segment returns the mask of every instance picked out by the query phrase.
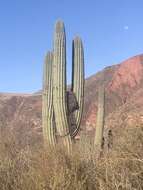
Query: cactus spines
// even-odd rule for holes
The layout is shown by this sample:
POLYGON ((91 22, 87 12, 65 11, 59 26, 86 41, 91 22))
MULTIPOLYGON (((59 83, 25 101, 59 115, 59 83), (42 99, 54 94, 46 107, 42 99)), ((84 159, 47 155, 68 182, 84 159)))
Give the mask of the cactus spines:
POLYGON ((55 134, 53 120, 53 113, 54 115, 53 106, 53 99, 52 82, 52 70, 53 54, 50 52, 48 52, 46 56, 44 65, 43 80, 43 93, 42 100, 43 98, 42 104, 43 102, 42 109, 42 119, 43 131, 44 139, 46 143, 46 145, 49 145, 51 147, 55 146, 55 134))
POLYGON ((63 141, 64 146, 67 148, 68 152, 70 152, 71 146, 71 138, 69 132, 69 124, 67 114, 67 109, 66 90, 66 41, 65 30, 64 25, 62 21, 58 21, 56 24, 55 28, 54 41, 54 51, 53 70, 53 100, 55 119, 57 133, 61 136, 61 138, 63 141))
POLYGON ((74 131, 72 135, 73 137, 77 135, 80 125, 83 111, 84 93, 84 55, 82 42, 80 38, 81 37, 75 37, 73 41, 72 54, 73 58, 72 63, 72 85, 71 89, 76 97, 78 104, 78 110, 76 110, 74 114, 75 120, 76 129, 74 131))
POLYGON ((97 115, 96 128, 95 139, 94 144, 97 149, 97 150, 101 150, 102 149, 103 139, 104 124, 104 120, 105 104, 105 92, 104 85, 102 85, 99 87, 98 96, 98 110, 97 115))

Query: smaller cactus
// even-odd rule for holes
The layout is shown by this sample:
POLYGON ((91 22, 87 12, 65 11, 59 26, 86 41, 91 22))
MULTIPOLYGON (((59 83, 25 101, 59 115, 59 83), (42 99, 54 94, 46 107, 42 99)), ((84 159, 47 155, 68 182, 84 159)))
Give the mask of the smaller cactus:
POLYGON ((104 120, 105 104, 105 92, 104 85, 102 85, 99 87, 98 96, 98 110, 97 114, 96 129, 95 138, 94 145, 97 150, 101 150, 103 148, 104 140, 103 134, 104 130, 104 120))

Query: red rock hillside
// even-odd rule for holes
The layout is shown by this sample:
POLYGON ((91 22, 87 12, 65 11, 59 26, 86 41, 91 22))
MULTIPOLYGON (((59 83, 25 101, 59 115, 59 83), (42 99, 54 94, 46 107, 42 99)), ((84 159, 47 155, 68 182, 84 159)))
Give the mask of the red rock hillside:
MULTIPOLYGON (((105 106, 106 122, 106 126, 114 128, 123 126, 138 125, 143 124, 143 60, 143 55, 138 55, 123 62, 119 64, 108 67, 94 75, 86 79, 85 90, 85 104, 82 125, 82 129, 87 130, 94 130, 96 120, 97 104, 98 88, 101 82, 104 82, 106 91, 106 96, 105 100, 106 104, 105 106)), ((9 129, 18 129, 16 130, 22 132, 24 138, 26 138, 24 134, 26 133, 26 136, 30 136, 36 134, 41 135, 42 130, 41 127, 41 94, 30 94, 32 95, 0 93, 0 121, 1 127, 9 127, 9 129)))

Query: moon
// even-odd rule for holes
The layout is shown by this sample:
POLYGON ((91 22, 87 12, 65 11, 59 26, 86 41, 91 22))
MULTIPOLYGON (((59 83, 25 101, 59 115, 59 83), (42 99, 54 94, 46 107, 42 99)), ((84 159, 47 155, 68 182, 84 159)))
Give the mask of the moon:
POLYGON ((128 30, 129 28, 130 27, 126 25, 125 27, 124 25, 124 30, 128 30))

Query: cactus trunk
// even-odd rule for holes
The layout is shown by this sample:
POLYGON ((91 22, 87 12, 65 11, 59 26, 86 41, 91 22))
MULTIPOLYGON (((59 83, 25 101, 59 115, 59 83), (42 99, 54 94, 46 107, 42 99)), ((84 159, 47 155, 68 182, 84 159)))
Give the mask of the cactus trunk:
POLYGON ((65 30, 63 22, 59 21, 56 24, 55 32, 54 37, 54 52, 53 71, 53 97, 54 109, 55 117, 56 129, 58 134, 61 138, 62 142, 69 152, 71 151, 71 140, 69 132, 69 124, 67 114, 67 109, 66 90, 66 41, 65 30))
POLYGON ((73 133, 72 136, 74 137, 78 133, 81 121, 83 111, 84 93, 84 55, 82 42, 80 38, 78 37, 76 37, 73 41, 73 48, 72 53, 73 57, 72 68, 72 87, 71 89, 76 97, 78 104, 79 109, 75 111, 74 115, 75 119, 76 129, 73 133))
POLYGON ((55 145, 55 135, 53 119, 54 110, 53 109, 53 99, 52 82, 52 70, 53 54, 51 52, 47 52, 49 53, 46 55, 44 66, 43 81, 43 94, 42 98, 43 98, 42 104, 43 102, 42 109, 42 119, 43 131, 44 139, 45 143, 51 147, 54 147, 55 145))
POLYGON ((103 85, 102 84, 99 88, 98 95, 98 110, 97 115, 96 128, 95 139, 94 144, 97 150, 101 150, 102 148, 102 146, 104 142, 103 134, 104 128, 104 117, 105 107, 104 109, 105 103, 105 90, 103 85))

